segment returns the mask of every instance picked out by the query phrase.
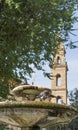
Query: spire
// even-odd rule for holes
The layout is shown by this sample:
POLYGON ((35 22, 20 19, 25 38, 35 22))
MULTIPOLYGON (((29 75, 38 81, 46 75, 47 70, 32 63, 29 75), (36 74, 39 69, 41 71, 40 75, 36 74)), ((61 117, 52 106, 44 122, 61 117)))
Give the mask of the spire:
POLYGON ((64 44, 61 42, 58 48, 59 55, 60 54, 65 56, 66 53, 64 44))
POLYGON ((61 37, 61 33, 59 32, 58 31, 57 38, 57 42, 59 43, 58 46, 59 44, 58 48, 57 52, 58 52, 63 55, 65 55, 66 51, 65 50, 64 42, 63 44, 61 37))

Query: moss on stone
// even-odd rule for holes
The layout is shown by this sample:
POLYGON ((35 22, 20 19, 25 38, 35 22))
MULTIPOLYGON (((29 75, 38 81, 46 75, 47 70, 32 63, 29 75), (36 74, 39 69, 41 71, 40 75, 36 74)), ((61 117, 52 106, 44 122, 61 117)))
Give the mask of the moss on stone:
POLYGON ((14 102, 2 103, 0 104, 0 108, 24 108, 25 107, 30 108, 34 108, 47 109, 60 110, 64 111, 62 110, 68 110, 73 111, 73 110, 78 112, 76 109, 69 106, 62 105, 60 104, 56 104, 48 102, 40 102, 34 101, 36 102, 30 101, 28 102, 22 102, 24 103, 20 102, 14 102))

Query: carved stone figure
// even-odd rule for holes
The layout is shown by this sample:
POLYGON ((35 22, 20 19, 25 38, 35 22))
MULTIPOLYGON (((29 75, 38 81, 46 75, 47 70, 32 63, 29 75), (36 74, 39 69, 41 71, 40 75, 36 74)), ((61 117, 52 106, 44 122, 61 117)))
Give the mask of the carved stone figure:
POLYGON ((50 102, 51 100, 51 98, 57 98, 55 96, 51 94, 51 91, 46 90, 42 91, 38 96, 35 97, 40 99, 40 101, 43 101, 48 98, 50 102))

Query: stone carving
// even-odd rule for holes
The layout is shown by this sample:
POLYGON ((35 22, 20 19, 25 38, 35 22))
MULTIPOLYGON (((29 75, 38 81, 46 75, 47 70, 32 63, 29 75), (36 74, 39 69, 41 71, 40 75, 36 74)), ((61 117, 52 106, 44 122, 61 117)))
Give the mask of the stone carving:
POLYGON ((49 102, 50 102, 52 98, 58 98, 56 96, 52 95, 52 93, 51 89, 46 88, 42 88, 41 86, 41 88, 37 86, 31 85, 22 85, 17 87, 16 87, 12 90, 11 91, 14 96, 15 96, 16 100, 25 101, 36 101, 37 98, 39 102, 40 101, 45 101, 47 98, 49 102))
POLYGON ((55 96, 51 94, 51 91, 46 90, 42 91, 38 96, 35 97, 40 99, 40 101, 43 101, 48 98, 50 102, 51 100, 51 98, 57 98, 55 96))

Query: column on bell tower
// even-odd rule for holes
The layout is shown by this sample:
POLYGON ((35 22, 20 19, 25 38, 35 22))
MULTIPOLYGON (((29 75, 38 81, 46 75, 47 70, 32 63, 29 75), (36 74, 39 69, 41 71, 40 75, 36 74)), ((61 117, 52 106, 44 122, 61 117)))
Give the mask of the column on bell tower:
POLYGON ((57 51, 57 53, 54 58, 53 66, 52 71, 52 94, 56 96, 58 98, 53 98, 52 101, 54 103, 60 103, 64 102, 62 103, 67 104, 67 73, 68 69, 67 64, 65 57, 65 52, 66 54, 65 48, 63 43, 60 43, 59 47, 57 51))

